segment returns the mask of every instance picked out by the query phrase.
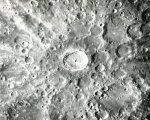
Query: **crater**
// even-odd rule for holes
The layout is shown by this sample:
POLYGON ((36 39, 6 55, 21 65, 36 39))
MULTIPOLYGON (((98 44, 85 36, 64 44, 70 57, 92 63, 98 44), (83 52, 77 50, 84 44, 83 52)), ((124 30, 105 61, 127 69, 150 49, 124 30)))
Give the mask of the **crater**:
POLYGON ((85 52, 78 50, 75 51, 67 53, 66 54, 63 59, 63 63, 66 69, 72 71, 80 71, 86 68, 87 65, 89 60, 88 59, 87 54, 86 56, 85 52))

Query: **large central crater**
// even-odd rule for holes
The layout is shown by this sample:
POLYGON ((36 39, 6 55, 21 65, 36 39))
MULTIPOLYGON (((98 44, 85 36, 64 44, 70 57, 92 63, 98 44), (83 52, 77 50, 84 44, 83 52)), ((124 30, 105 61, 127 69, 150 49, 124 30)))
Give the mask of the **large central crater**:
POLYGON ((71 71, 80 71, 84 69, 84 67, 85 69, 87 65, 89 60, 88 59, 87 54, 86 56, 85 52, 78 50, 75 51, 66 53, 66 54, 63 59, 63 61, 65 68, 71 71))

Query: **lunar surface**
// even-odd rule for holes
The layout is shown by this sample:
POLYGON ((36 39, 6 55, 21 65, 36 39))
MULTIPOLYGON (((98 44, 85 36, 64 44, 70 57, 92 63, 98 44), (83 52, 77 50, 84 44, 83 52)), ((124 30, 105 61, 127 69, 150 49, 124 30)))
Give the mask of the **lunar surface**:
POLYGON ((150 120, 150 0, 0 0, 0 120, 150 120))

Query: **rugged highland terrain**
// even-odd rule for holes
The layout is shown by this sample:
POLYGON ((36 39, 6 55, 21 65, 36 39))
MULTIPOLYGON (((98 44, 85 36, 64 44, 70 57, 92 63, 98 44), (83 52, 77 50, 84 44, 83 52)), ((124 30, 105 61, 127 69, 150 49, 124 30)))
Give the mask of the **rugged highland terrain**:
POLYGON ((0 0, 0 120, 150 120, 150 33, 150 0, 0 0))

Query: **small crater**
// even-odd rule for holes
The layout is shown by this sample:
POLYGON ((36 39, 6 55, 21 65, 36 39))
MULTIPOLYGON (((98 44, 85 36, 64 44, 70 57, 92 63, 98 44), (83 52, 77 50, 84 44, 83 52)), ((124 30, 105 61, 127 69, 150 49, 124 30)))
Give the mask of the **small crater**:
POLYGON ((117 56, 119 57, 123 57, 127 56, 132 53, 132 50, 130 45, 126 43, 125 44, 121 44, 120 47, 119 45, 116 51, 117 56))
POLYGON ((128 36, 132 38, 132 39, 136 39, 141 37, 142 35, 141 30, 140 32, 141 23, 135 23, 131 24, 127 29, 127 32, 128 36))
POLYGON ((150 20, 150 8, 146 9, 142 14, 142 16, 141 16, 143 21, 145 22, 149 22, 150 20))
POLYGON ((142 25, 141 27, 141 31, 144 35, 148 35, 150 32, 150 22, 147 23, 142 25))
POLYGON ((137 0, 129 0, 127 1, 131 4, 135 4, 139 1, 137 0))

